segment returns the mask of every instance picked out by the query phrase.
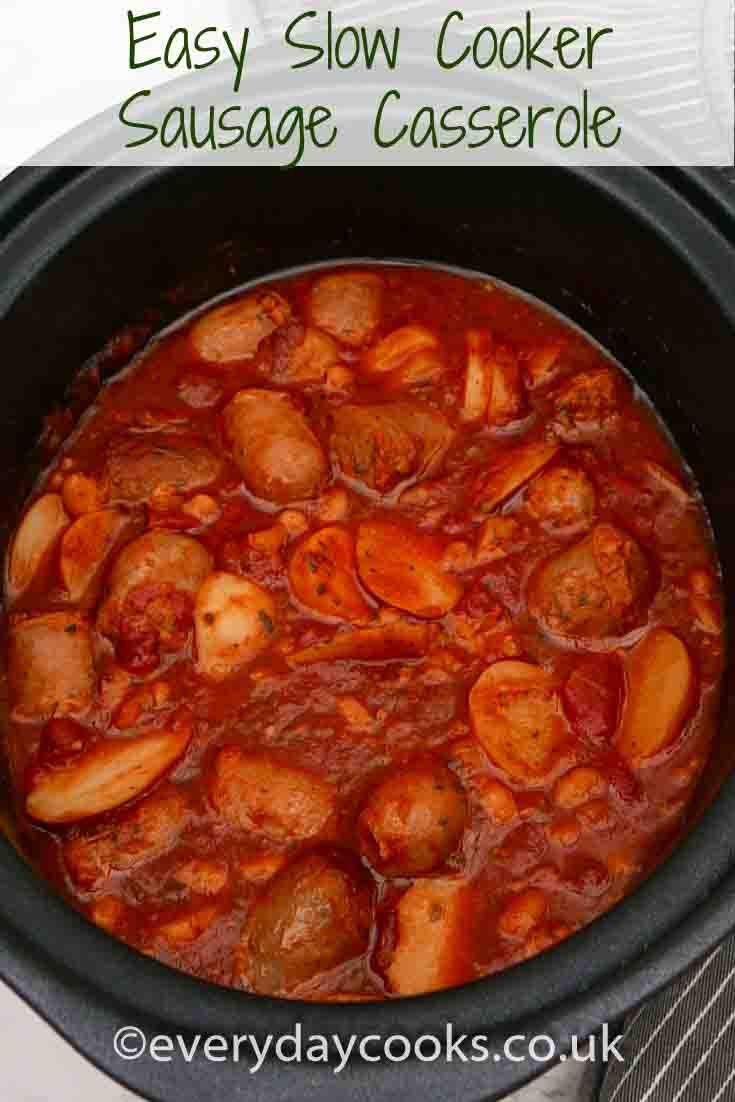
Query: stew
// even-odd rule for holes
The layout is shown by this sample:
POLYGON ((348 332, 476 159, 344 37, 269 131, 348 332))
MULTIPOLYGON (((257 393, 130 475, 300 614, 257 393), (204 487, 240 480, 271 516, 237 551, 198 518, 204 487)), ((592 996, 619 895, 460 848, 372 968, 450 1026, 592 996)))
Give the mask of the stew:
POLYGON ((493 281, 417 267, 366 265, 317 270, 244 290, 166 332, 104 387, 37 485, 11 541, 6 564, 8 723, 6 747, 22 844, 47 877, 91 921, 141 951, 207 980, 269 995, 341 1001, 414 995, 481 977, 551 947, 612 906, 655 866, 677 838, 712 737, 724 645, 719 572, 705 513, 691 478, 655 413, 621 368, 587 337, 539 304, 493 281))

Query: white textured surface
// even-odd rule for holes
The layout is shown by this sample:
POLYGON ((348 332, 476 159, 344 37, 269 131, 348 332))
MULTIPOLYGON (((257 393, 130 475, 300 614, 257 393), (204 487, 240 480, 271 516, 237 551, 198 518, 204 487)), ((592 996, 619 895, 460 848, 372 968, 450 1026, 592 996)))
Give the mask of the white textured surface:
MULTIPOLYGON (((0 982, 0 1099, 4 1102, 135 1102, 137 1097, 107 1078, 81 1057, 8 988, 0 982)), ((509 1102, 577 1102, 577 1087, 584 1065, 562 1064, 514 1096, 509 1102)))

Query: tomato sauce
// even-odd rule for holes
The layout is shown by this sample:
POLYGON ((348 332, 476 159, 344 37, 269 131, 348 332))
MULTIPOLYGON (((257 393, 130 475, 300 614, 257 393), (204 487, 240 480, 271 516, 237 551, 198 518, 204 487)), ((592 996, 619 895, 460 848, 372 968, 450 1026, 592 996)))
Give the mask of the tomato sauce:
POLYGON ((10 549, 5 573, 11 718, 6 743, 22 845, 41 870, 81 913, 140 951, 204 979, 257 992, 318 1000, 398 997, 461 983, 507 967, 555 944, 611 907, 653 869, 678 837, 713 735, 724 648, 719 570, 703 507, 687 469, 654 411, 615 362, 588 337, 539 304, 494 281, 417 267, 363 266, 315 270, 239 292, 166 333, 104 387, 35 489, 10 549))

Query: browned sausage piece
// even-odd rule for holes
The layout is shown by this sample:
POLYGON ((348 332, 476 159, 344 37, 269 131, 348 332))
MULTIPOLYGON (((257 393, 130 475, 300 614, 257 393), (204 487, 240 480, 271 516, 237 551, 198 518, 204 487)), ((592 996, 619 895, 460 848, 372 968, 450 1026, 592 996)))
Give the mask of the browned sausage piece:
POLYGON ((191 537, 160 530, 152 530, 127 545, 114 561, 107 584, 107 596, 98 613, 97 626, 101 633, 118 640, 133 640, 143 632, 151 633, 161 645, 175 648, 191 624, 193 603, 199 589, 212 567, 211 557, 204 547, 191 537))
POLYGON ((372 893, 367 875, 350 855, 329 850, 309 854, 294 861, 269 881, 248 917, 242 940, 243 979, 250 988, 259 994, 280 995, 292 993, 300 986, 337 966, 362 955, 367 948, 371 917, 372 893))
POLYGON ((609 523, 600 523, 585 539, 543 563, 533 576, 529 588, 529 609, 536 620, 551 633, 570 638, 600 638, 621 635, 634 621, 634 617, 650 587, 649 569, 643 553, 633 538, 609 523))
POLYGON ((387 494, 399 487, 434 474, 441 464, 454 438, 454 432, 443 414, 428 404, 409 400, 375 405, 346 404, 338 409, 334 416, 331 446, 336 463, 346 477, 378 494, 387 494))
POLYGON ((362 852, 379 871, 388 875, 409 876, 425 874, 433 871, 445 862, 457 848, 463 834, 467 819, 467 802, 459 779, 444 765, 431 763, 409 765, 390 774, 370 793, 359 818, 358 827, 362 852))
POLYGON ((173 435, 145 436, 126 436, 114 440, 109 447, 103 473, 103 482, 111 500, 129 504, 148 503, 154 493, 171 493, 187 495, 210 486, 221 476, 224 461, 202 441, 194 437, 173 435))
POLYGON ((215 760, 209 784, 210 799, 215 810, 229 825, 276 842, 300 841, 327 834, 332 826, 336 807, 336 793, 330 784, 307 770, 286 765, 267 753, 250 753, 236 746, 221 749, 215 760))
POLYGON ((224 411, 225 430, 233 451, 233 456, 242 473, 247 488, 258 498, 281 505, 316 497, 319 493, 328 475, 327 463, 320 444, 304 416, 296 407, 289 396, 278 392, 258 389, 239 391, 224 411))
POLYGON ((561 386, 554 396, 554 423, 557 433, 562 439, 572 442, 604 430, 620 410, 623 391, 623 375, 608 368, 604 367, 577 374, 561 386))
POLYGON ((77 835, 66 842, 63 850, 66 868, 72 880, 84 890, 96 888, 114 872, 127 871, 164 853, 175 843, 189 818, 189 806, 183 791, 172 785, 166 784, 128 810, 120 813, 113 822, 108 823, 91 833, 77 835))
POLYGON ((270 291, 260 291, 224 304, 206 313, 192 328, 190 338, 195 353, 206 362, 223 366, 253 357, 264 340, 290 319, 291 311, 289 303, 278 293, 270 291))
POLYGON ((309 315, 312 323, 346 345, 357 347, 367 344, 375 333, 381 321, 383 282, 375 273, 352 271, 332 273, 321 278, 313 286, 308 306, 309 315))
POLYGON ((547 529, 565 534, 588 529, 594 522, 596 510, 596 493, 593 483, 582 470, 560 465, 551 468, 539 475, 530 485, 526 498, 528 511, 547 529))
POLYGON ((90 626, 81 615, 64 612, 53 612, 35 616, 20 617, 11 623, 9 635, 8 676, 13 719, 21 720, 40 720, 53 716, 81 715, 92 705, 96 684, 90 626))

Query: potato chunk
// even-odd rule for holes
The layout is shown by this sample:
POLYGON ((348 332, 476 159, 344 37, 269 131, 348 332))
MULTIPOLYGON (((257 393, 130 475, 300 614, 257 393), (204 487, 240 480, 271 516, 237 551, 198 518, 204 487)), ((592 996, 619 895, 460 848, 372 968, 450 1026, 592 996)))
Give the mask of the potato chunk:
POLYGON ((288 321, 291 315, 291 306, 281 295, 271 291, 260 291, 226 303, 206 313, 193 327, 190 334, 190 341, 197 356, 209 363, 225 366, 254 357, 262 342, 288 321))
POLYGON ((485 512, 491 512, 518 491, 551 461, 559 450, 559 445, 555 442, 540 440, 517 446, 511 449, 501 451, 475 483, 474 494, 480 509, 485 512))
POLYGON ((304 665, 320 662, 352 661, 357 662, 383 662, 425 657, 432 639, 434 627, 428 624, 417 624, 404 621, 398 621, 370 627, 361 628, 340 632, 329 641, 293 653, 288 656, 291 664, 304 665))
POLYGON ((363 357, 362 364, 365 371, 372 374, 382 375, 393 372, 403 365, 412 357, 418 353, 437 348, 439 343, 437 337, 430 329, 420 325, 408 325, 395 330, 368 351, 363 357))
POLYGON ((529 609, 536 620, 549 632, 568 638, 600 638, 620 635, 632 625, 642 602, 650 587, 649 569, 643 553, 637 543, 623 531, 608 523, 600 523, 584 540, 544 562, 532 577, 529 587, 529 609))
POLYGON ((124 436, 112 442, 108 449, 102 478, 110 501, 131 504, 147 504, 155 493, 172 493, 188 495, 212 485, 223 472, 223 460, 207 444, 195 437, 168 435, 144 435, 138 436, 124 436))
MULTIPOLYGON (((131 610, 129 606, 137 603, 135 597, 142 592, 141 600, 147 590, 157 593, 167 591, 182 593, 193 601, 197 592, 212 568, 212 558, 202 545, 189 536, 154 529, 128 544, 120 553, 112 566, 108 580, 106 601, 99 610, 97 625, 102 634, 114 637, 126 626, 123 621, 131 610)), ((151 629, 164 628, 161 617, 149 616, 151 629)))
POLYGON ((453 430, 442 413, 425 403, 407 400, 375 405, 345 404, 334 413, 331 449, 336 463, 343 475, 370 491, 383 495, 433 474, 437 471, 454 439, 453 430))
POLYGON ((327 851, 309 854, 292 862, 269 881, 249 914, 242 936, 243 977, 248 987, 260 994, 287 995, 318 976, 362 955, 367 950, 372 908, 372 891, 368 877, 352 857, 339 851, 327 851))
POLYGON ((135 532, 136 519, 116 509, 105 509, 99 511, 87 513, 77 519, 67 530, 62 538, 60 550, 60 573, 70 601, 75 604, 91 605, 95 603, 102 581, 102 576, 110 556, 125 535, 135 532))
POLYGON ((90 627, 84 618, 74 613, 53 612, 39 615, 19 618, 12 622, 9 634, 8 677, 13 719, 38 721, 51 716, 76 716, 84 714, 92 704, 96 683, 90 627))
POLYGON ((318 496, 327 477, 327 463, 320 444, 303 415, 288 396, 274 391, 251 389, 239 392, 224 410, 225 431, 233 450, 233 456, 243 475, 247 488, 258 498, 279 504, 286 504, 318 496))
POLYGON ((292 592, 303 605, 327 619, 359 623, 371 620, 373 611, 365 599, 358 584, 354 539, 347 530, 336 525, 320 529, 298 544, 289 563, 289 580, 292 592))
POLYGON ((311 323, 349 347, 360 347, 370 342, 380 324, 382 312, 383 281, 378 275, 369 272, 349 271, 330 274, 322 277, 312 287, 308 307, 311 323))
POLYGON ((131 738, 110 738, 102 739, 80 754, 72 757, 63 765, 42 763, 33 771, 26 801, 26 811, 33 819, 50 824, 70 823, 89 818, 117 808, 138 796, 168 772, 186 750, 192 734, 191 724, 183 724, 176 729, 157 731, 131 738))
POLYGON ((529 512, 549 530, 565 534, 590 528, 594 521, 596 509, 596 494, 594 486, 586 474, 580 470, 560 465, 543 472, 532 482, 527 494, 526 504, 529 512))
POLYGON ((418 881, 403 894, 396 909, 397 929, 396 943, 385 971, 389 988, 394 994, 406 996, 418 995, 460 984, 471 978, 471 961, 468 946, 468 931, 472 925, 473 893, 466 881, 436 878, 418 881))
POLYGON ((558 751, 568 737, 562 713, 557 683, 553 676, 539 667, 523 661, 503 660, 493 664, 479 677, 470 694, 470 712, 473 728, 476 736, 494 763, 519 782, 533 784, 542 782, 555 765, 558 751))
POLYGON ((113 873, 127 871, 161 855, 173 846, 189 820, 189 805, 182 791, 173 785, 165 784, 131 808, 121 812, 113 823, 107 824, 90 834, 77 835, 64 844, 64 861, 71 879, 84 890, 93 890, 113 873))
POLYGON ((456 849, 462 837, 467 819, 467 801, 457 776, 442 764, 410 764, 390 774, 370 793, 358 820, 358 829, 362 852, 374 867, 384 874, 394 876, 413 876, 432 872, 446 861, 456 849))
POLYGON ((276 842, 301 841, 323 835, 331 828, 336 806, 336 795, 331 785, 310 771, 286 765, 267 753, 250 753, 234 745, 220 750, 214 762, 209 788, 212 805, 226 822, 237 828, 276 842))
POLYGON ((206 677, 216 680, 224 679, 244 668, 269 647, 276 633, 277 617, 275 603, 269 593, 254 583, 236 575, 220 572, 208 576, 197 596, 194 613, 197 651, 197 668, 206 677))
POLYGON ((34 502, 23 518, 13 540, 7 563, 6 585, 8 597, 11 603, 25 594, 48 570, 62 534, 71 521, 58 494, 45 494, 34 502))
POLYGON ((436 381, 444 369, 444 364, 439 350, 440 346, 437 336, 427 327, 419 325, 408 325, 395 330, 367 352, 363 357, 362 366, 364 373, 383 378, 391 390, 423 385, 436 381))
POLYGON ((459 581, 442 569, 442 548, 430 538, 407 525, 388 520, 375 519, 360 523, 357 540, 357 559, 360 576, 367 588, 383 601, 419 617, 429 619, 440 618, 453 608, 462 596, 463 588, 459 581))
POLYGON ((622 756, 632 765, 640 765, 670 745, 678 736, 694 706, 696 695, 696 677, 693 663, 686 646, 675 634, 660 627, 652 631, 627 654, 626 661, 627 694, 620 726, 615 742, 622 756))

